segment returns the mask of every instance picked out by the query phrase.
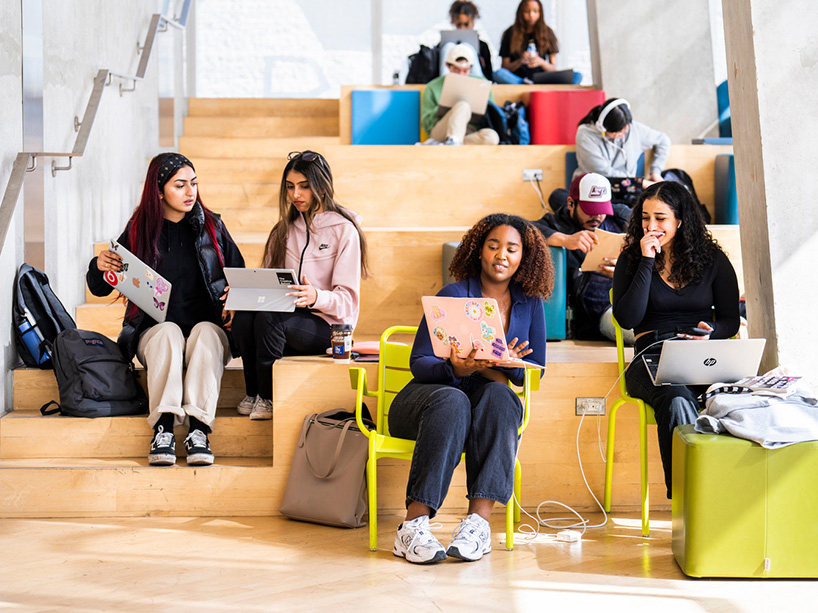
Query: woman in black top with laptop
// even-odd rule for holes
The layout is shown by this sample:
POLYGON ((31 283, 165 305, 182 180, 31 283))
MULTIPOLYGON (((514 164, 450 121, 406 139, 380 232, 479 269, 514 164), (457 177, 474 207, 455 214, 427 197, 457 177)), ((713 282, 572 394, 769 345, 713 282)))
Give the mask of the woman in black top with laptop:
MULTIPOLYGON (((612 299, 614 316, 623 328, 633 328, 636 336, 635 355, 660 353, 662 343, 669 339, 724 339, 734 336, 739 328, 739 291, 735 272, 729 260, 707 229, 698 207, 685 187, 675 182, 660 182, 646 188, 634 209, 626 230, 626 244, 615 268, 612 299)), ((697 386, 654 386, 643 361, 637 357, 625 373, 628 392, 651 405, 654 409, 668 498, 671 498, 671 448, 673 431, 676 426, 693 423, 698 415, 697 386)))

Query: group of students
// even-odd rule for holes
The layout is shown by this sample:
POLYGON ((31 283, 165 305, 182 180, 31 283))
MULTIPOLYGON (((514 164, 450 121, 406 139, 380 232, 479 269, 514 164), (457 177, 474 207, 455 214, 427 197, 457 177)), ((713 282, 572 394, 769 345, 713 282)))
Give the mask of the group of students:
MULTIPOLYGON (((331 324, 356 324, 359 311, 360 279, 368 272, 366 242, 358 216, 335 202, 332 172, 325 158, 316 152, 291 152, 282 176, 279 198, 279 220, 273 227, 265 245, 262 266, 297 270, 298 283, 290 287, 296 309, 292 312, 244 311, 234 313, 223 309, 228 291, 224 267, 245 267, 244 259, 219 216, 203 205, 193 164, 179 153, 162 153, 149 163, 141 200, 118 241, 170 283, 173 290, 164 322, 158 323, 129 302, 118 341, 123 354, 130 360, 136 356, 147 371, 149 423, 155 431, 147 458, 152 465, 172 465, 176 462, 174 428, 186 424, 190 431, 184 442, 189 465, 210 465, 214 461, 208 438, 213 429, 223 370, 233 355, 242 357, 246 394, 237 407, 239 414, 263 420, 272 418, 272 364, 286 354, 314 354, 329 349, 331 324)), ((86 277, 89 290, 97 296, 108 296, 114 288, 103 279, 104 272, 122 270, 121 256, 106 249, 90 261, 86 277)))
MULTIPOLYGON (((441 114, 438 109, 445 78, 448 73, 471 76, 475 78, 509 84, 532 83, 531 78, 538 73, 556 70, 555 56, 558 50, 557 39, 552 29, 545 24, 541 0, 522 0, 517 9, 515 23, 504 32, 501 45, 502 68, 492 73, 491 56, 488 45, 485 41, 479 40, 479 51, 467 43, 445 44, 441 50, 443 58, 441 74, 427 83, 421 101, 421 119, 423 127, 429 137, 423 144, 430 145, 442 144, 447 145, 473 144, 480 145, 498 145, 501 138, 494 129, 485 126, 482 118, 472 113, 471 107, 463 100, 441 114)), ((458 29, 473 29, 480 12, 472 2, 457 0, 451 5, 450 12, 451 23, 458 29)), ((494 102, 493 94, 489 93, 489 101, 494 102)))
MULTIPOLYGON (((367 274, 366 240, 357 215, 335 202, 331 167, 322 154, 308 151, 290 153, 283 173, 279 197, 279 217, 266 242, 262 266, 296 269, 299 283, 291 287, 295 312, 230 312, 223 309, 228 291, 223 268, 245 266, 243 257, 219 216, 203 206, 193 163, 178 153, 159 154, 149 165, 140 202, 118 241, 173 285, 166 321, 158 324, 132 304, 128 304, 118 342, 127 359, 136 356, 146 369, 150 411, 148 420, 154 431, 148 457, 151 465, 172 465, 176 462, 174 428, 185 424, 190 431, 184 441, 188 465, 213 464, 208 438, 213 429, 222 375, 231 355, 242 356, 246 393, 237 410, 255 420, 272 418, 272 365, 284 355, 322 353, 329 347, 331 323, 357 323, 361 277, 367 274)), ((442 359, 434 355, 424 317, 414 342, 409 363, 414 379, 401 390, 390 407, 389 428, 393 435, 417 440, 406 491, 406 517, 397 530, 393 553, 414 563, 435 563, 449 556, 473 562, 491 551, 490 513, 495 502, 506 503, 511 498, 523 405, 507 384, 521 385, 525 369, 501 367, 475 357, 476 349, 442 359), (445 549, 430 530, 430 521, 444 502, 454 470, 465 451, 469 510, 445 549)), ((701 213, 683 185, 659 181, 645 190, 626 224, 626 245, 613 270, 613 312, 622 325, 635 329, 637 351, 656 351, 682 328, 697 327, 711 332, 698 338, 727 338, 738 330, 738 291, 733 267, 706 229, 701 213)), ((443 287, 438 296, 495 298, 511 356, 544 366, 547 352, 543 301, 550 296, 556 278, 545 236, 532 222, 513 215, 494 214, 481 219, 465 234, 449 268, 456 282, 443 287)), ((648 401, 656 410, 662 459, 670 492, 670 439, 674 426, 694 421, 697 413, 696 391, 683 387, 653 387, 642 363, 634 363, 625 376, 631 393, 648 401)), ((113 290, 103 279, 104 272, 121 270, 121 257, 107 249, 90 261, 86 278, 92 294, 106 296, 113 290)))
MULTIPOLYGON (((558 40, 553 30, 545 22, 543 5, 540 0, 522 0, 517 6, 514 23, 502 33, 499 55, 501 60, 501 69, 493 70, 491 47, 484 40, 478 39, 480 48, 473 50, 477 56, 473 72, 481 75, 490 81, 508 84, 532 83, 537 74, 556 70, 556 56, 559 50, 558 40)), ((455 0, 450 7, 449 14, 451 25, 458 30, 473 30, 480 15, 478 7, 470 0, 455 0)), ((440 49, 445 58, 449 50, 444 47, 440 49)), ((445 67, 440 71, 445 73, 445 67)))

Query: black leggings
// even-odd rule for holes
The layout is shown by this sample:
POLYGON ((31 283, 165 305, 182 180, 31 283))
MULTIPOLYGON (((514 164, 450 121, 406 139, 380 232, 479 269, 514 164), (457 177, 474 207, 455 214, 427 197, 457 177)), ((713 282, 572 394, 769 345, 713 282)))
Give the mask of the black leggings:
POLYGON ((232 326, 232 334, 242 356, 246 391, 247 396, 258 395, 267 400, 272 400, 272 364, 285 355, 307 355, 324 353, 331 343, 331 329, 329 324, 319 316, 303 309, 297 309, 293 312, 240 311, 235 314, 232 326))

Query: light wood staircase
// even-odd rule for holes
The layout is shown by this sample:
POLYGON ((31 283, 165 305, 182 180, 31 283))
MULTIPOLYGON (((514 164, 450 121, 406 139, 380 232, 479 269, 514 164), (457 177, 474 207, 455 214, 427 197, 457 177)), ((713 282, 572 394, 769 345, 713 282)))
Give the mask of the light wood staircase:
MULTIPOLYGON (((221 215, 250 267, 260 263, 264 242, 278 215, 279 183, 288 152, 309 149, 323 152, 333 169, 337 200, 360 215, 369 246, 372 276, 362 282, 360 319, 355 338, 375 339, 388 325, 415 324, 421 319, 420 296, 434 293, 441 287, 441 243, 458 239, 481 216, 503 210, 534 220, 543 214, 540 200, 530 184, 521 182, 522 168, 543 168, 543 187, 549 190, 564 183, 565 146, 479 147, 352 146, 339 144, 339 102, 335 100, 191 100, 179 149, 195 164, 204 202, 221 215)), ((331 358, 315 357, 285 358, 274 366, 274 420, 258 423, 237 415, 234 407, 244 394, 241 360, 233 360, 224 375, 216 424, 210 440, 217 462, 211 467, 186 467, 181 442, 187 431, 177 429, 178 465, 168 468, 148 467, 146 457, 152 433, 143 417, 85 419, 39 415, 39 406, 59 396, 52 371, 14 370, 14 409, 0 420, 0 517, 144 516, 149 515, 214 516, 277 514, 301 420, 306 413, 355 405, 345 366, 333 364, 331 358)), ((533 403, 532 420, 519 456, 524 466, 524 505, 535 504, 545 497, 559 499, 580 508, 594 505, 581 483, 574 450, 574 396, 605 396, 616 376, 615 349, 597 344, 565 342, 548 346, 549 369, 533 403)), ((638 509, 638 439, 622 413, 617 444, 617 503, 638 509)), ((116 338, 121 326, 123 303, 89 295, 76 312, 77 325, 116 338)), ((712 163, 701 148, 675 147, 676 164, 692 174, 703 201, 712 202, 712 163)), ((396 461, 381 466, 379 500, 385 511, 401 510, 408 464, 396 461)), ((583 442, 586 474, 598 491, 605 467, 597 458, 594 424, 583 442)), ((459 469, 445 506, 451 513, 465 510, 463 467, 459 469)), ((661 469, 653 449, 652 481, 661 483, 661 469)), ((366 365, 374 383, 376 365, 366 365)))

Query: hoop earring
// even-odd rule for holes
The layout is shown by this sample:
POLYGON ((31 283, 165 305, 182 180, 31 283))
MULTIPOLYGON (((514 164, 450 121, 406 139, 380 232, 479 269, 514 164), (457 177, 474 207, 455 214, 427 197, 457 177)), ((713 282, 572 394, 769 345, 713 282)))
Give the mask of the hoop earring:
POLYGON ((681 227, 682 223, 682 221, 679 221, 677 227, 677 229, 681 227))

